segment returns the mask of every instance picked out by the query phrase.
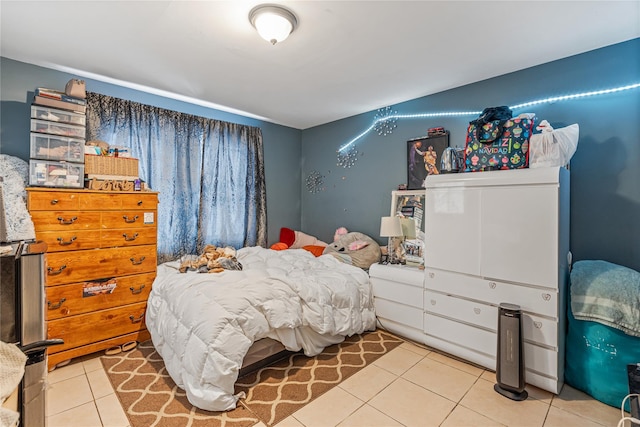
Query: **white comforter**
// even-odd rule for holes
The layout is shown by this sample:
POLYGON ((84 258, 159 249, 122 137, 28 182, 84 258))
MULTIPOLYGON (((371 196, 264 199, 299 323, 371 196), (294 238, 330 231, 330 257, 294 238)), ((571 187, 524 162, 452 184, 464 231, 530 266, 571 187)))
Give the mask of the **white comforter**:
POLYGON ((342 263, 330 255, 315 257, 305 249, 275 251, 258 247, 250 247, 238 250, 238 260, 243 264, 243 270, 207 274, 191 272, 181 274, 177 270, 178 263, 168 263, 160 265, 148 302, 146 321, 154 346, 163 359, 168 372, 179 387, 185 390, 190 403, 204 410, 223 411, 235 408, 239 396, 234 394, 234 386, 244 357, 253 342, 264 337, 278 339, 288 350, 297 351, 303 349, 308 356, 317 354, 326 346, 342 341, 344 337, 376 328, 372 291, 367 273, 356 267, 342 263))

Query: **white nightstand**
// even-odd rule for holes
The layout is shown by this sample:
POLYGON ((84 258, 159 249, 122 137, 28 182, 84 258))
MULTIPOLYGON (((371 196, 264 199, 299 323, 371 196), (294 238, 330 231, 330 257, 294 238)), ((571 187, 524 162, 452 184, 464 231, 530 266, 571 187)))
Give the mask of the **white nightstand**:
POLYGON ((376 313, 381 327, 390 331, 418 342, 424 342, 423 314, 424 310, 423 304, 424 283, 425 273, 422 269, 402 265, 380 264, 372 264, 369 270, 370 279, 373 287, 376 313))

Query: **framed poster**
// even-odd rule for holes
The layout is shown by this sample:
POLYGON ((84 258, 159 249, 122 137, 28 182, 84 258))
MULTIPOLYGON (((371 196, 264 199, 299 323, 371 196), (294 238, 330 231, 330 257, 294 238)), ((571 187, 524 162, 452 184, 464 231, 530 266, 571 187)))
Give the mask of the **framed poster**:
POLYGON ((440 164, 443 152, 449 145, 449 135, 448 131, 443 134, 427 137, 421 137, 412 139, 407 142, 407 170, 408 174, 407 181, 407 186, 408 190, 420 189, 425 188, 425 180, 428 175, 439 174, 440 164))

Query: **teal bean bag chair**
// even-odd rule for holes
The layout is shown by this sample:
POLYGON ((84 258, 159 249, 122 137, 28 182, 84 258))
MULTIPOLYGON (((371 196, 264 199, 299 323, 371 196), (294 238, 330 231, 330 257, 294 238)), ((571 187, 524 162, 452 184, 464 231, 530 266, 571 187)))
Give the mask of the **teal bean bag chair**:
MULTIPOLYGON (((579 261, 574 264, 570 278, 570 303, 567 311, 568 317, 568 330, 566 342, 565 375, 565 382, 571 386, 588 394, 598 400, 619 409, 623 399, 629 392, 628 386, 627 365, 640 363, 640 273, 628 268, 603 261, 579 261)), ((625 407, 628 412, 629 406, 627 400, 625 407)))

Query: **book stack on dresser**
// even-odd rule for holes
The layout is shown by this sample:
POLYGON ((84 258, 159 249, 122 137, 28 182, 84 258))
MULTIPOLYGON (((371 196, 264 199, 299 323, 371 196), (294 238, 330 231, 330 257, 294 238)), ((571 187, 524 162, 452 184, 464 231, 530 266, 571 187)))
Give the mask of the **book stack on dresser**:
POLYGON ((50 369, 75 357, 149 339, 144 320, 147 299, 156 273, 157 206, 158 194, 150 191, 126 192, 95 191, 84 189, 58 189, 30 187, 28 191, 28 206, 36 231, 36 240, 47 242, 48 250, 45 256, 46 326, 48 338, 62 338, 65 344, 49 348, 48 364, 50 369))

